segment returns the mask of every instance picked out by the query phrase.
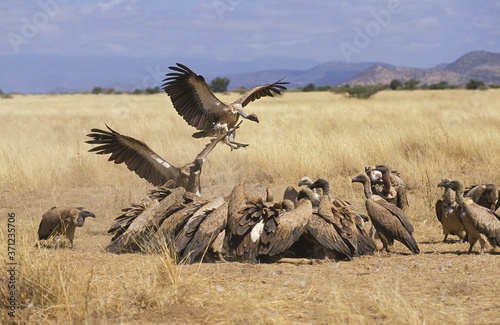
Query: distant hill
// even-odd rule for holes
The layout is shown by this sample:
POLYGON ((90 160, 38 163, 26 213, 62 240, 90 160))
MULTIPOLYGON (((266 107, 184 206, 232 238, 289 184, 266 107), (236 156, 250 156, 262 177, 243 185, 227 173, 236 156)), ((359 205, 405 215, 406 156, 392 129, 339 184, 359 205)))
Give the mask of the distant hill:
POLYGON ((493 83, 500 84, 500 53, 494 53, 483 51, 475 51, 464 55, 452 63, 446 65, 442 64, 432 69, 421 69, 404 67, 374 66, 370 68, 351 79, 345 82, 352 85, 357 84, 367 85, 376 84, 387 84, 396 79, 403 81, 410 79, 415 79, 420 81, 420 85, 436 83, 443 81, 456 85, 464 85, 471 79, 481 80, 487 83, 493 83))
POLYGON ((290 83, 289 88, 303 87, 311 83, 317 86, 336 85, 344 83, 359 74, 373 66, 390 66, 385 64, 376 62, 350 63, 334 61, 318 65, 308 70, 268 70, 249 73, 229 74, 223 76, 230 80, 229 88, 230 90, 242 87, 250 88, 254 86, 269 83, 283 78, 290 83))
MULTIPOLYGON (((232 61, 221 61, 209 59, 194 61, 182 62, 198 73, 204 75, 208 82, 217 77, 226 77, 230 79, 229 90, 243 87, 249 88, 278 80, 283 78, 290 83, 289 88, 306 87, 309 83, 318 86, 333 86, 345 84, 389 84, 394 78, 403 81, 413 78, 420 81, 420 85, 436 83, 443 81, 456 85, 466 84, 472 78, 491 84, 500 84, 500 54, 483 51, 474 51, 466 54, 449 64, 442 63, 430 69, 419 69, 408 67, 398 67, 379 62, 348 63, 335 61, 319 64, 315 61, 280 58, 268 58, 248 62, 232 61), (298 67, 293 69, 284 69, 279 67, 298 67), (277 69, 266 69, 262 67, 277 67, 277 69)), ((170 65, 178 62, 178 58, 141 57, 100 57, 48 55, 0 55, 0 66, 2 73, 0 80, 0 89, 5 92, 34 93, 49 93, 90 91, 93 87, 112 88, 121 91, 131 91, 135 89, 160 86, 170 65)))

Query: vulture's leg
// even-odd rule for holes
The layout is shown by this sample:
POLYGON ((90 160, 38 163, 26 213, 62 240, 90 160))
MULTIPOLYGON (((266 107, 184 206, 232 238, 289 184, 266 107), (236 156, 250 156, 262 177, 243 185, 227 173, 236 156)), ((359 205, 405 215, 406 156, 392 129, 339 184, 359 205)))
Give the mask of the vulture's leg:
POLYGON ((227 263, 227 259, 226 261, 221 252, 217 252, 217 254, 219 258, 220 261, 224 263, 227 263))
POLYGON ((230 129, 226 132, 226 136, 224 140, 224 141, 231 149, 231 151, 237 149, 248 146, 248 144, 239 143, 234 141, 236 132, 236 128, 237 130, 242 122, 241 120, 236 126, 230 129))

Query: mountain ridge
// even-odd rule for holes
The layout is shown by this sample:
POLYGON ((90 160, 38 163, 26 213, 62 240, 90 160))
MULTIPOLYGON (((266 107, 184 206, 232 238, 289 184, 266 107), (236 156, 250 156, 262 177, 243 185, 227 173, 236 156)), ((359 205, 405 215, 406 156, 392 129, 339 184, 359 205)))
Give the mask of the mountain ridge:
MULTIPOLYGON (((381 62, 370 62, 350 63, 339 61, 320 63, 305 60, 272 58, 266 61, 258 60, 247 62, 230 61, 224 62, 206 58, 195 60, 180 61, 204 76, 209 83, 216 76, 230 79, 229 91, 242 87, 249 88, 283 79, 290 83, 289 88, 301 88, 313 83, 316 87, 325 86, 336 86, 346 84, 355 85, 388 84, 395 79, 402 81, 413 79, 419 80, 421 85, 445 81, 449 84, 464 85, 471 79, 479 80, 489 84, 500 84, 500 53, 481 51, 473 51, 463 55, 451 63, 443 63, 427 69, 396 66, 381 62), (284 67, 279 69, 261 69, 266 66, 284 67), (286 69, 291 66, 298 69, 286 69)), ((65 93, 89 91, 94 87, 113 88, 119 91, 129 91, 151 87, 161 87, 162 81, 169 71, 167 67, 175 64, 179 58, 135 57, 78 57, 19 55, 0 55, 3 78, 0 78, 0 90, 6 93, 65 93)))
POLYGON ((489 84, 500 83, 500 53, 496 53, 484 51, 473 51, 463 55, 453 62, 448 64, 442 64, 430 69, 424 69, 405 67, 390 67, 374 66, 370 68, 353 78, 348 80, 346 83, 351 84, 369 85, 378 84, 387 84, 396 79, 402 81, 410 79, 419 80, 421 85, 426 84, 430 84, 445 81, 449 84, 458 85, 464 85, 472 79, 479 80, 489 84))

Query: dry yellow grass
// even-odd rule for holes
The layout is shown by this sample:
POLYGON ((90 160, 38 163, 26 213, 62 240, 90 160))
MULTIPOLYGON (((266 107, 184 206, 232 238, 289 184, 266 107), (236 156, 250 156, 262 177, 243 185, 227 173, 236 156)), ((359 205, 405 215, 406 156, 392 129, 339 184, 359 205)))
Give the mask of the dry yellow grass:
MULTIPOLYGON (((37 324, 257 323, 357 323, 436 324, 497 323, 499 304, 496 289, 500 286, 498 254, 466 255, 467 244, 443 244, 441 229, 434 215, 433 205, 441 193, 436 184, 444 177, 459 178, 467 184, 490 181, 500 184, 500 176, 496 168, 500 157, 500 90, 480 91, 451 91, 380 92, 371 100, 361 101, 327 93, 286 93, 283 97, 261 99, 247 107, 261 119, 260 124, 244 121, 236 139, 251 146, 232 152, 224 145, 219 146, 209 155, 202 174, 203 195, 228 194, 241 178, 270 186, 279 198, 287 185, 294 184, 304 175, 330 179, 334 193, 363 208, 361 186, 349 183, 352 177, 362 172, 365 165, 386 163, 400 171, 409 185, 409 216, 416 229, 415 236, 423 253, 417 256, 408 255, 403 245, 396 244, 396 253, 389 255, 382 253, 345 262, 298 266, 286 265, 213 264, 175 265, 168 255, 112 255, 102 249, 111 240, 106 231, 122 208, 140 200, 151 186, 121 165, 115 166, 99 156, 87 152, 86 135, 94 127, 104 128, 104 122, 119 132, 142 140, 169 162, 180 165, 192 160, 206 142, 190 138, 192 130, 175 112, 166 94, 143 96, 121 95, 46 95, 18 96, 0 101, 1 136, 0 141, 0 178, 2 182, 0 197, 0 252, 7 261, 7 213, 16 213, 17 308, 14 319, 9 317, 5 308, 1 310, 2 323, 37 324), (41 214, 54 205, 77 205, 86 207, 98 215, 75 233, 75 249, 55 250, 33 248, 41 214)), ((8 281, 5 262, 0 278, 0 297, 5 304, 8 281)), ((221 97, 228 100, 238 95, 229 94, 221 97)))

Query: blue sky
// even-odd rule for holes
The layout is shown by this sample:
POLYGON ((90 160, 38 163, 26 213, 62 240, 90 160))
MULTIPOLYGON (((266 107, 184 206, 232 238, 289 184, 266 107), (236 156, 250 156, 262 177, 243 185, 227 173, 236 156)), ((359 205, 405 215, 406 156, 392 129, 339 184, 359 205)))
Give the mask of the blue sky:
MULTIPOLYGON (((0 34, 4 38, 0 45, 0 57, 9 57, 5 64, 22 66, 27 59, 30 64, 36 66, 37 57, 55 56, 64 58, 79 57, 126 58, 144 59, 150 62, 162 61, 166 65, 181 62, 194 65, 198 72, 216 73, 212 62, 241 62, 240 69, 245 70, 246 63, 255 62, 247 68, 306 69, 316 64, 332 61, 362 62, 367 61, 414 67, 431 67, 444 62, 452 62, 465 53, 476 50, 500 52, 500 2, 495 0, 471 1, 442 0, 412 1, 383 0, 337 1, 295 0, 281 1, 219 0, 181 1, 139 0, 41 0, 33 1, 1 0, 0 5, 0 34)), ((228 65, 228 69, 238 69, 233 65, 228 65)), ((6 68, 0 62, 0 69, 6 68)))

